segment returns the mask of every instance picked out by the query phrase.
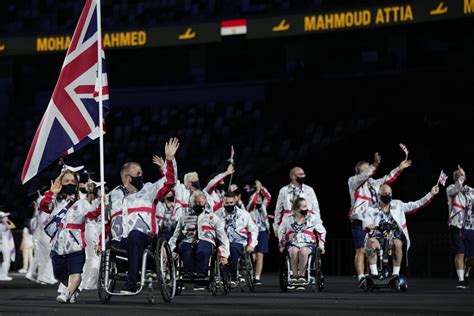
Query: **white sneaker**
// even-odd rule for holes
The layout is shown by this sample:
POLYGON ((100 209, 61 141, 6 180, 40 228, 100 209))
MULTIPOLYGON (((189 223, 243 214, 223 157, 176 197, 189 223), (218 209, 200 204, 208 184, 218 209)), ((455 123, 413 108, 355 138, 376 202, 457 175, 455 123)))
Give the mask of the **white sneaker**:
POLYGON ((57 291, 59 293, 65 293, 67 290, 67 286, 66 286, 62 283, 60 281, 57 291))
POLYGON ((26 278, 31 281, 36 282, 36 280, 33 276, 32 274, 28 274, 28 272, 25 276, 25 278, 26 278))
POLYGON ((64 304, 68 303, 71 297, 71 295, 66 291, 65 293, 61 293, 61 294, 57 296, 56 301, 57 301, 64 304))
POLYGON ((0 277, 0 281, 11 281, 12 279, 12 277, 10 277, 7 275, 1 275, 0 277))
POLYGON ((25 274, 27 273, 27 270, 23 268, 19 270, 18 273, 25 274))
POLYGON ((70 296, 69 303, 73 304, 77 302, 76 301, 80 293, 80 292, 78 289, 74 294, 70 296))

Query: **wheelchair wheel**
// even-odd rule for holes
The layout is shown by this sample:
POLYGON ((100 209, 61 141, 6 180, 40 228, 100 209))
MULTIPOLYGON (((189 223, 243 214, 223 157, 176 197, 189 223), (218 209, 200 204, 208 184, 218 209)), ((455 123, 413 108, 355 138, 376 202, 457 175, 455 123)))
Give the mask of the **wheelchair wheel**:
POLYGON ((250 254, 246 253, 245 256, 245 267, 246 273, 245 277, 246 279, 246 283, 250 291, 253 292, 255 291, 255 271, 254 267, 250 254))
POLYGON ((155 258, 156 271, 158 284, 159 289, 164 302, 169 303, 173 298, 175 294, 176 288, 176 271, 171 250, 167 241, 160 238, 157 243, 154 256, 155 258))
POLYGON ((287 292, 288 288, 289 267, 289 264, 288 259, 286 253, 281 260, 280 269, 280 287, 281 291, 286 292, 287 292))
POLYGON ((229 269, 230 268, 226 265, 223 265, 219 264, 220 275, 222 282, 223 295, 225 296, 229 293, 230 287, 231 275, 229 269))
POLYGON ((315 284, 312 286, 316 287, 317 291, 320 292, 324 289, 325 281, 322 272, 321 256, 318 250, 316 250, 316 253, 314 257, 314 270, 315 284))
POLYGON ((116 266, 115 261, 113 260, 109 250, 101 252, 101 260, 99 269, 98 284, 98 295, 100 300, 104 305, 110 301, 112 295, 107 293, 106 288, 109 292, 113 292, 115 287, 116 279, 115 280, 116 266), (105 275, 108 270, 108 285, 105 284, 105 275))

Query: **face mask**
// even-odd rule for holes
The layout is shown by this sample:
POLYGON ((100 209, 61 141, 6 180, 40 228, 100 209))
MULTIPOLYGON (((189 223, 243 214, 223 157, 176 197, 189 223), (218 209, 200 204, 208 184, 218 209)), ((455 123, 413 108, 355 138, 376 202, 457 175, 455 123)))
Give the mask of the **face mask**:
POLYGON ((143 185, 143 176, 138 176, 136 177, 130 176, 132 179, 131 183, 139 192, 142 189, 143 185))
POLYGON ((256 205, 257 209, 260 209, 262 207, 262 203, 257 203, 256 205))
POLYGON ((174 196, 167 196, 165 199, 169 202, 174 202, 174 196))
POLYGON ((62 187, 62 191, 68 195, 72 195, 72 194, 76 193, 76 185, 74 184, 70 184, 66 185, 63 185, 62 187))
POLYGON ((193 210, 197 215, 200 215, 204 210, 204 206, 200 205, 196 205, 198 204, 194 205, 193 210))
POLYGON ((233 211, 235 207, 235 205, 226 205, 225 204, 224 209, 229 213, 233 212, 233 211))
POLYGON ((223 182, 222 184, 218 184, 216 188, 217 188, 217 190, 221 191, 225 190, 225 185, 223 182))
POLYGON ((194 188, 199 190, 201 188, 200 185, 200 181, 198 180, 191 182, 192 187, 194 187, 194 188))
POLYGON ((389 204, 391 202, 392 198, 390 195, 382 195, 381 194, 380 199, 384 204, 389 204))
POLYGON ((80 193, 87 194, 87 192, 86 188, 82 187, 84 188, 81 188, 79 189, 80 193))
POLYGON ((305 180, 305 177, 297 177, 296 180, 300 185, 304 184, 305 180))
POLYGON ((306 209, 303 209, 299 210, 299 213, 304 216, 306 216, 308 212, 308 210, 306 209))

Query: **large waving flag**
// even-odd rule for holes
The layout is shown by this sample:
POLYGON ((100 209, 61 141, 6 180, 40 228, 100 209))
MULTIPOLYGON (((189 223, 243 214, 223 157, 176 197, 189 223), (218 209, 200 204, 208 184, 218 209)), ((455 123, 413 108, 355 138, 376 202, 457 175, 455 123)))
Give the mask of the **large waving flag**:
MULTIPOLYGON (((98 37, 97 0, 86 0, 86 2, 70 44, 57 82, 48 106, 37 130, 28 154, 21 176, 22 183, 26 182, 47 166, 58 158, 69 154, 95 139, 99 136, 99 102, 98 97, 99 93, 98 66, 98 37)), ((102 66, 102 97, 105 113, 109 106, 107 77, 103 50, 101 50, 102 66)))

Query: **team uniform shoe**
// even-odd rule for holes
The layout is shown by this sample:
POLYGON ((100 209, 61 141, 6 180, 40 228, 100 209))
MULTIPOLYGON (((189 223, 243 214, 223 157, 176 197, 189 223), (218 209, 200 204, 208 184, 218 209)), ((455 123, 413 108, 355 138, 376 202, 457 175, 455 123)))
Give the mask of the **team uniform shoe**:
POLYGON ((71 297, 71 296, 68 291, 61 293, 57 296, 56 301, 60 302, 58 303, 66 304, 68 303, 71 297))
POLYGON ((466 281, 465 280, 463 281, 458 281, 457 285, 456 286, 457 289, 465 289, 469 288, 469 287, 466 281))
POLYGON ((22 269, 19 270, 18 273, 25 274, 27 273, 27 270, 22 268, 22 269))
POLYGON ((363 288, 365 285, 367 281, 365 276, 363 277, 359 280, 359 284, 358 286, 359 288, 363 288))
POLYGON ((1 275, 0 277, 0 281, 11 281, 12 279, 12 277, 10 277, 7 275, 1 275))
POLYGON ((80 290, 77 290, 75 293, 70 296, 69 303, 73 304, 76 303, 78 297, 80 293, 80 290))

